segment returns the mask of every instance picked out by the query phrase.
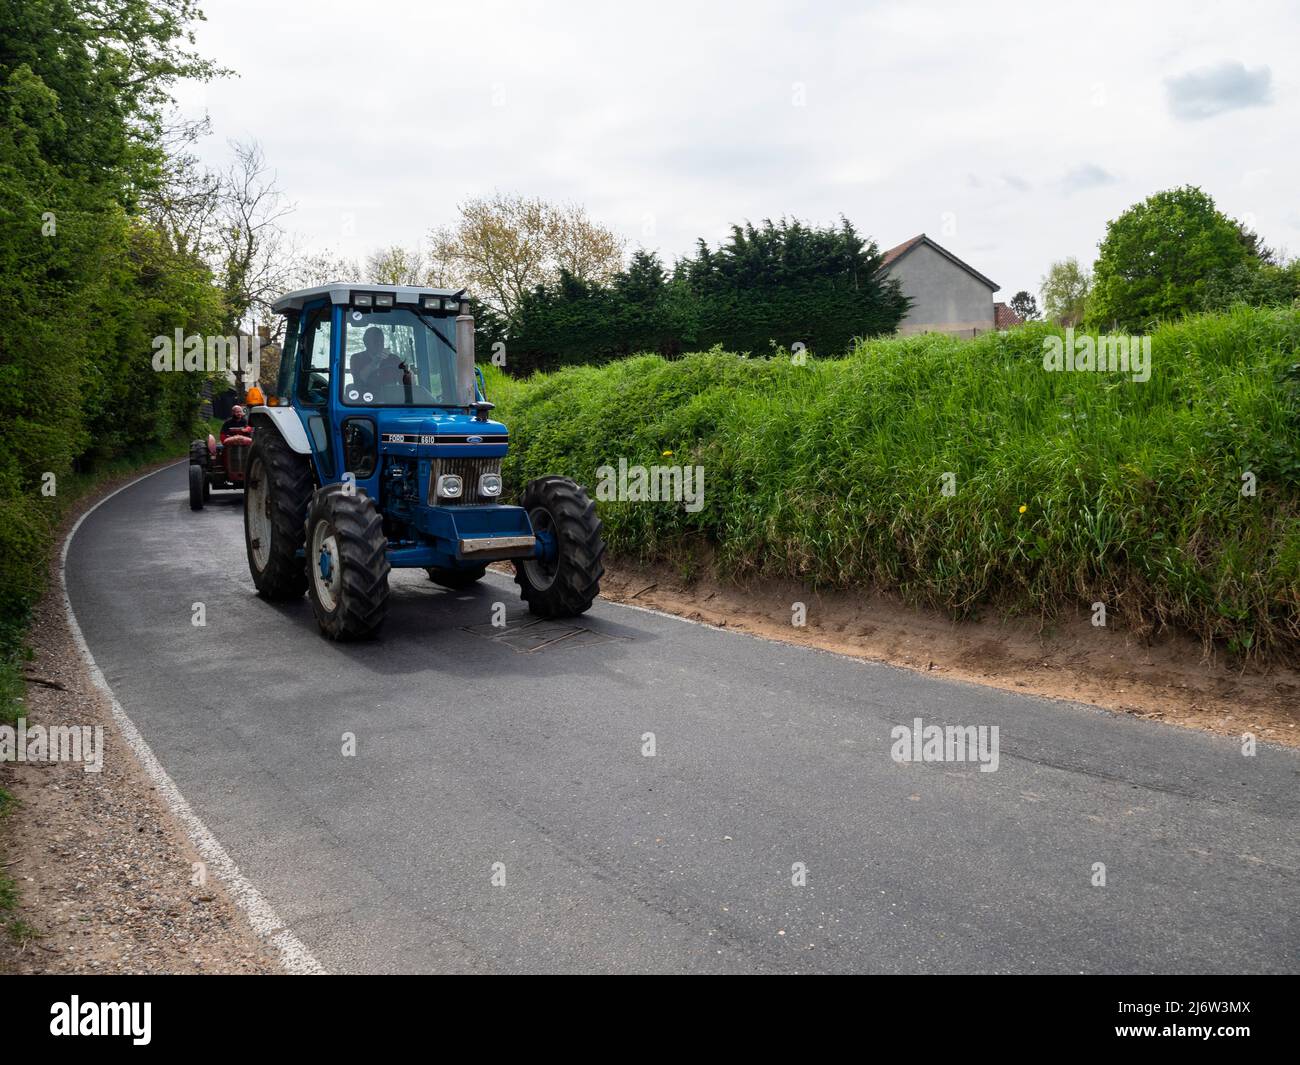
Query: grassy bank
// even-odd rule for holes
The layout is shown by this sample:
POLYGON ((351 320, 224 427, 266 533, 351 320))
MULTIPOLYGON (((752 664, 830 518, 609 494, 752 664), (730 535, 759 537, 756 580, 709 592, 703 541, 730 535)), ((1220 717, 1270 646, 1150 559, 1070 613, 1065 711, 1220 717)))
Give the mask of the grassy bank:
POLYGON ((651 355, 515 381, 493 372, 488 391, 513 434, 506 474, 514 486, 545 472, 565 472, 592 487, 602 464, 692 464, 705 469, 705 506, 696 514, 668 504, 601 503, 610 548, 638 559, 712 565, 721 577, 797 577, 824 586, 884 589, 962 617, 987 609, 1048 615, 1068 605, 1106 603, 1109 623, 1137 629, 1173 625, 1247 655, 1298 658, 1300 633, 1300 311, 1243 310, 1166 325, 1152 335, 1152 372, 1145 384, 1120 373, 1044 371, 1044 339, 1060 332, 1042 324, 968 341, 932 336, 866 342, 847 358, 795 365, 787 358, 746 358, 717 351, 667 361, 651 355), (1243 495, 1243 473, 1254 474, 1255 495, 1243 495), (945 473, 955 475, 955 492, 944 495, 945 473))

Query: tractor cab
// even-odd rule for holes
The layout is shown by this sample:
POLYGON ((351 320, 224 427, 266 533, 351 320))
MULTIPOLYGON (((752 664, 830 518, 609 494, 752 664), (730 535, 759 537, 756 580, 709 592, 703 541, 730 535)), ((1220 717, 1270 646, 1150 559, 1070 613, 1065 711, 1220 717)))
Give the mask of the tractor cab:
POLYGON ((358 549, 330 517, 364 519, 371 586, 383 570, 383 600, 390 567, 420 567, 444 587, 464 588, 482 578, 490 561, 514 560, 523 596, 536 612, 551 616, 585 611, 596 593, 603 549, 593 507, 582 488, 566 478, 544 478, 528 486, 518 506, 503 501, 502 461, 508 452, 508 429, 493 417, 474 358, 474 322, 463 290, 336 283, 286 294, 272 306, 287 321, 276 393, 251 412, 254 433, 245 509, 250 568, 263 595, 301 594, 304 579, 326 634, 342 638, 373 633, 383 613, 367 608, 362 619, 348 617, 346 571, 359 569, 358 549), (576 520, 585 545, 581 562, 565 561, 564 530, 576 520), (277 465, 294 474, 278 485, 277 465), (295 550, 292 561, 282 556, 289 545, 295 550), (292 532, 299 521, 305 523, 302 536, 292 532))

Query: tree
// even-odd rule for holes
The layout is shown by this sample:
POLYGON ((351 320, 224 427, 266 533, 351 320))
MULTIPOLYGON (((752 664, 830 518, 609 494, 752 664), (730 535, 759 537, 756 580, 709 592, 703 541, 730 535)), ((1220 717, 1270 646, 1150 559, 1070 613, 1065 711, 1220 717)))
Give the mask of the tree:
POLYGON ((167 138, 168 90, 178 78, 206 79, 220 72, 188 50, 198 9, 188 0, 0 0, 0 278, 0 487, 0 672, 18 650, 28 609, 45 581, 55 499, 40 492, 47 477, 55 477, 61 499, 67 472, 91 467, 96 459, 167 441, 192 427, 197 413, 199 374, 153 372, 151 338, 219 328, 220 304, 189 224, 166 221, 203 215, 200 206, 180 207, 192 195, 177 186, 167 138))
POLYGON ((838 226, 816 227, 793 219, 733 226, 729 239, 714 250, 699 240, 695 257, 678 262, 674 275, 686 281, 697 314, 693 334, 683 338, 685 350, 704 350, 718 343, 737 351, 766 352, 772 343, 785 347, 798 343, 819 354, 834 357, 844 354, 855 338, 893 333, 909 306, 899 281, 884 274, 882 257, 875 243, 860 236, 846 218, 838 226))
POLYGON ((314 287, 338 281, 346 282, 358 280, 362 275, 355 261, 339 255, 328 249, 317 253, 301 255, 295 258, 291 277, 287 286, 294 289, 314 287))
POLYGON ((418 249, 407 249, 397 244, 376 251, 367 256, 365 267, 365 278, 368 283, 394 285, 417 285, 432 284, 427 279, 428 270, 422 252, 418 249))
POLYGON ((291 286, 296 251, 281 221, 295 209, 280 189, 257 141, 231 142, 234 160, 222 178, 219 208, 219 277, 232 329, 246 328, 252 323, 266 318, 275 299, 291 286))
POLYGON ((1278 255, 1274 249, 1264 244, 1260 235, 1238 220, 1237 225, 1239 239, 1250 255, 1262 264, 1276 266, 1281 265, 1278 255))
POLYGON ((1202 308, 1208 279, 1217 272, 1228 272, 1248 261, 1257 262, 1236 223, 1218 211, 1211 197, 1196 187, 1186 186, 1156 193, 1109 222, 1093 272, 1093 290, 1088 306, 1088 319, 1097 324, 1134 330, 1202 308))
POLYGON ((1041 281, 1040 294, 1043 300, 1044 315, 1049 320, 1065 326, 1077 325, 1082 321, 1091 289, 1091 278, 1087 270, 1081 267, 1075 257, 1051 263, 1047 274, 1041 281))
POLYGON ((500 193, 469 200, 459 206, 459 222, 431 231, 429 239, 429 275, 453 287, 467 287, 510 320, 523 297, 538 286, 557 283, 562 270, 580 282, 600 283, 609 280, 622 266, 623 241, 606 228, 590 219, 582 207, 572 204, 552 204, 540 199, 500 193))
POLYGON ((548 217, 548 242, 557 268, 584 282, 600 283, 608 281, 622 268, 625 241, 606 228, 591 221, 581 206, 570 203, 550 206, 548 217))
POLYGON ((734 227, 730 239, 714 250, 701 240, 695 255, 677 262, 670 278, 655 254, 640 249, 608 283, 585 280, 562 269, 556 282, 535 287, 520 300, 510 339, 510 366, 513 373, 574 363, 599 362, 638 352, 654 352, 670 356, 719 344, 734 350, 767 355, 774 346, 790 349, 798 344, 815 353, 838 357, 856 338, 893 332, 909 306, 897 280, 886 277, 877 245, 859 236, 848 221, 821 229, 796 220, 734 227))
POLYGON ((1009 307, 1025 322, 1039 319, 1039 311, 1035 297, 1026 290, 1020 290, 1009 300, 1009 307))
POLYGON ((145 215, 178 255, 190 255, 208 260, 217 253, 215 228, 223 190, 222 175, 203 166, 191 149, 198 139, 211 131, 207 118, 197 122, 181 121, 165 129, 162 137, 166 152, 155 180, 144 184, 141 200, 145 215))
POLYGON ((1285 306, 1300 298, 1300 259, 1281 266, 1266 262, 1240 263, 1228 269, 1216 270, 1207 278, 1200 309, 1212 312, 1222 312, 1237 304, 1253 306, 1285 306))

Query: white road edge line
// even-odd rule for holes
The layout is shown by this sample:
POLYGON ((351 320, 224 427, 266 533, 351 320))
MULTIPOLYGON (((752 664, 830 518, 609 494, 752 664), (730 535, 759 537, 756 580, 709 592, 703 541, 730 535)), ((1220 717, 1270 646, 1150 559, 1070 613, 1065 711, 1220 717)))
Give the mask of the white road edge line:
POLYGON ((91 654, 75 616, 67 591, 66 568, 69 547, 82 523, 101 506, 121 492, 154 475, 185 462, 181 460, 131 480, 99 500, 78 518, 62 544, 59 566, 59 581, 67 622, 93 681, 109 700, 117 726, 172 813, 181 824, 205 862, 246 915, 254 931, 277 951, 281 964, 289 973, 299 975, 322 975, 328 972, 301 941, 288 929, 259 891, 245 878, 229 855, 190 806, 119 702, 91 654))

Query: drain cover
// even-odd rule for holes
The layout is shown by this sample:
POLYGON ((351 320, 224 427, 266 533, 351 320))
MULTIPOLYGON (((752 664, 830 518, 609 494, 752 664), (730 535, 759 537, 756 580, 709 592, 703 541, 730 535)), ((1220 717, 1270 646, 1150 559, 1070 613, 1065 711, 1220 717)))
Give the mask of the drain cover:
POLYGON ((509 646, 519 653, 533 653, 547 649, 590 645, 616 641, 624 638, 565 622, 538 618, 525 612, 506 616, 504 627, 490 624, 463 627, 464 631, 509 646))

